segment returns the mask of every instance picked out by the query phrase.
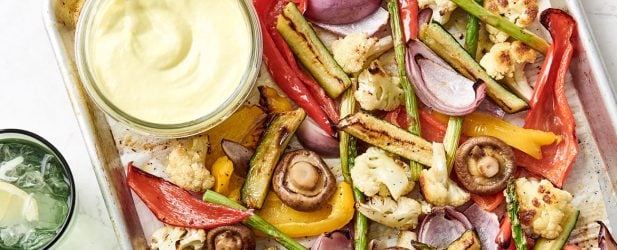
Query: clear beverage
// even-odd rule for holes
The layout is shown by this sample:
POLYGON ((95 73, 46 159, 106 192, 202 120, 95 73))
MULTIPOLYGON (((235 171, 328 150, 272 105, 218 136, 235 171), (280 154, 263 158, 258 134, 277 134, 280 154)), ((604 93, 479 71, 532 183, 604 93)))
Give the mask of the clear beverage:
POLYGON ((29 132, 14 130, 0 131, 0 249, 41 249, 46 248, 58 240, 69 223, 73 210, 75 193, 71 174, 65 161, 53 146, 43 139, 29 132))

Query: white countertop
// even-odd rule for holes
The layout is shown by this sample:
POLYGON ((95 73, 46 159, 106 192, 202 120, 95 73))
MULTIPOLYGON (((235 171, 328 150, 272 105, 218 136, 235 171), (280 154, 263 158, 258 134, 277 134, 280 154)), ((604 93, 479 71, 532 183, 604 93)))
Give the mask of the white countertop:
MULTIPOLYGON (((99 190, 84 143, 60 75, 43 23, 41 14, 43 1, 39 0, 0 0, 0 115, 0 128, 17 128, 29 130, 43 136, 52 143, 62 152, 72 169, 76 183, 78 204, 73 226, 60 249, 118 249, 117 241, 99 190)), ((583 0, 584 5, 611 79, 617 79, 617 33, 613 31, 617 25, 617 0, 583 0)))

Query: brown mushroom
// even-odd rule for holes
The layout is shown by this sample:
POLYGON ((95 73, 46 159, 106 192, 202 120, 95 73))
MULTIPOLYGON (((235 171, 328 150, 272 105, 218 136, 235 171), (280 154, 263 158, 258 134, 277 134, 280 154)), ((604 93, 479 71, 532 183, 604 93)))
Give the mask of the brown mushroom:
POLYGON ((312 211, 321 207, 326 204, 335 191, 335 186, 336 180, 329 168, 318 154, 312 151, 302 149, 287 153, 278 164, 274 172, 272 183, 273 189, 283 203, 299 211, 312 211))
POLYGON ((235 225, 218 227, 208 231, 206 241, 208 250, 250 250, 256 248, 255 236, 252 230, 245 226, 240 224, 235 225))
POLYGON ((460 146, 455 155, 455 164, 454 169, 462 185, 471 192, 477 194, 493 194, 501 191, 506 187, 508 179, 512 177, 516 169, 515 164, 514 154, 511 148, 501 140, 493 137, 485 136, 473 137, 460 146))

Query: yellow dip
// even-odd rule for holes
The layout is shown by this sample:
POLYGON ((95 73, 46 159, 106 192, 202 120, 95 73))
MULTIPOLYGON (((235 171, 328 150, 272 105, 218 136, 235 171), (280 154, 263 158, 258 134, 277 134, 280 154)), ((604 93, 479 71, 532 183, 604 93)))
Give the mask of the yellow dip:
POLYGON ((135 118, 148 122, 159 124, 177 124, 193 121, 212 113, 234 95, 236 88, 241 85, 243 76, 249 65, 252 47, 252 42, 250 26, 241 4, 238 0, 108 0, 103 2, 94 19, 91 31, 87 36, 86 47, 86 58, 100 92, 116 108, 135 118))

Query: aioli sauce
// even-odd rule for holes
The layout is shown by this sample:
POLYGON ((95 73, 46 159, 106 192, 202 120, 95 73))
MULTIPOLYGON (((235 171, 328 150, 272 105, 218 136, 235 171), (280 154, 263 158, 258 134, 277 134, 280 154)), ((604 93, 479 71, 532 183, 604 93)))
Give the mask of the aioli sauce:
POLYGON ((178 124, 193 121, 214 112, 229 99, 234 97, 234 91, 242 84, 243 76, 250 62, 252 47, 251 32, 248 17, 245 16, 240 2, 236 0, 109 0, 104 2, 94 18, 92 29, 86 40, 86 59, 101 95, 108 99, 111 104, 123 112, 142 121, 159 124, 178 124))

